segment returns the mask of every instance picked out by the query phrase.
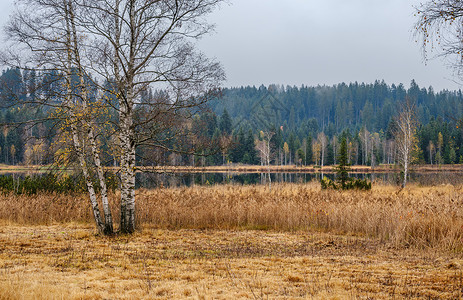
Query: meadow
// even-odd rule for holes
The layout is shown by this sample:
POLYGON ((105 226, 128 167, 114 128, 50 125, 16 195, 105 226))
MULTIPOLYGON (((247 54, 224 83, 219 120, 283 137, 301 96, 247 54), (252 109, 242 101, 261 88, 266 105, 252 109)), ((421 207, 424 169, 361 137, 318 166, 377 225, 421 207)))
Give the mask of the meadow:
MULTIPOLYGON (((379 299, 404 298, 459 299, 463 291, 463 186, 442 185, 434 187, 411 185, 403 190, 387 185, 374 185, 370 192, 321 190, 318 183, 303 184, 274 184, 271 190, 267 186, 257 185, 244 186, 234 185, 170 188, 137 191, 137 210, 140 230, 133 236, 104 237, 96 235, 86 195, 65 195, 43 194, 33 196, 0 194, 0 299, 150 299, 154 298, 229 299, 241 298, 260 299, 344 299, 348 298, 379 299)), ((111 195, 114 217, 118 217, 117 192, 111 195)))

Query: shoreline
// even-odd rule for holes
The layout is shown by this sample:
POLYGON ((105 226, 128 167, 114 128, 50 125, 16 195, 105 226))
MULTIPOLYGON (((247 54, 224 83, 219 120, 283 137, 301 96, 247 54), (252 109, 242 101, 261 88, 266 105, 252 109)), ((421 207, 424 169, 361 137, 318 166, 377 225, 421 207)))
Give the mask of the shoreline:
MULTIPOLYGON (((283 165, 278 166, 274 165, 268 166, 231 164, 223 166, 207 166, 203 167, 183 166, 159 166, 145 167, 141 166, 137 168, 136 172, 169 173, 232 173, 239 174, 262 173, 310 173, 314 174, 323 173, 336 173, 336 166, 325 166, 321 167, 312 165, 307 166, 283 165)), ((463 173, 463 164, 453 164, 451 165, 413 165, 410 171, 412 173, 440 173, 444 172, 457 173, 463 173)), ((375 167, 360 165, 350 166, 349 174, 370 173, 399 173, 401 169, 396 165, 380 165, 375 167)), ((0 165, 0 174, 13 173, 45 173, 51 170, 51 166, 39 166, 35 165, 27 166, 22 165, 18 166, 4 165, 0 165)), ((106 170, 118 171, 119 167, 105 167, 106 170)), ((60 168, 59 171, 72 171, 72 168, 60 168)))

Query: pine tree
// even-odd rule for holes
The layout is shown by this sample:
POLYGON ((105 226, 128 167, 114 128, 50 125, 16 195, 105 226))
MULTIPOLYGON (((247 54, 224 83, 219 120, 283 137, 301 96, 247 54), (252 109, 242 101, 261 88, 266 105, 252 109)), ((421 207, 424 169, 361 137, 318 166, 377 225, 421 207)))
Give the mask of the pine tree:
POLYGON ((308 139, 307 137, 306 148, 306 164, 311 164, 313 160, 312 144, 313 142, 312 134, 309 134, 308 139))
POLYGON ((227 110, 225 108, 220 119, 219 125, 220 131, 221 129, 222 134, 231 135, 232 131, 232 121, 230 116, 227 110))
POLYGON ((245 153, 243 157, 243 162, 249 164, 257 164, 257 151, 255 147, 254 135, 251 129, 249 129, 248 132, 246 139, 245 149, 245 153))
POLYGON ((341 145, 340 144, 339 154, 337 158, 339 163, 338 167, 336 168, 336 172, 338 176, 338 181, 341 185, 341 189, 346 189, 347 185, 347 182, 351 180, 350 179, 348 174, 350 170, 350 167, 347 150, 347 143, 346 138, 342 138, 341 145))

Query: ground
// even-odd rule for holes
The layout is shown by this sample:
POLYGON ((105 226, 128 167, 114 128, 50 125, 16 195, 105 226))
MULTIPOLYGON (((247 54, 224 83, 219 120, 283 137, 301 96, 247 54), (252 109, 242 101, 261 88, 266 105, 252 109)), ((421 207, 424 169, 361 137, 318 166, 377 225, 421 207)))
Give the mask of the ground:
POLYGON ((374 239, 351 234, 338 235, 319 231, 304 231, 284 232, 269 230, 242 230, 158 229, 147 226, 133 236, 103 237, 95 234, 93 225, 70 223, 45 226, 19 225, 9 222, 0 225, 0 299, 211 299, 350 299, 355 298, 368 299, 415 298, 444 299, 461 299, 463 286, 463 260, 461 254, 457 253, 402 248, 398 249, 374 239))

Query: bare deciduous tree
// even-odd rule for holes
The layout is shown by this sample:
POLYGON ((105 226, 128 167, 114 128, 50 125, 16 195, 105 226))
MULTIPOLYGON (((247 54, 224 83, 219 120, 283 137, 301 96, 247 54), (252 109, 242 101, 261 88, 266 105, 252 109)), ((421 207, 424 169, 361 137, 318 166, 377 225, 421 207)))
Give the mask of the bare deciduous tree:
POLYGON ((35 99, 30 100, 32 105, 41 104, 51 107, 54 117, 61 121, 59 133, 63 136, 68 136, 76 155, 85 180, 98 230, 106 234, 113 234, 112 216, 110 211, 104 174, 97 145, 93 120, 92 107, 95 103, 90 103, 88 87, 85 79, 86 75, 82 63, 81 56, 80 37, 77 30, 74 0, 25 0, 19 2, 19 9, 11 18, 6 30, 11 43, 22 50, 15 49, 9 53, 8 58, 24 68, 44 68, 46 72, 56 72, 58 85, 54 89, 52 95, 36 93, 35 99), (90 165, 86 158, 86 143, 90 144, 92 162, 95 166, 95 171, 98 175, 98 183, 101 188, 100 195, 104 213, 105 221, 102 220, 94 184, 90 175, 90 165), (25 63, 18 63, 21 59, 25 63))
POLYGON ((269 188, 271 189, 271 178, 270 169, 271 153, 271 149, 270 142, 272 138, 275 133, 271 131, 260 131, 260 138, 257 142, 256 146, 260 154, 261 160, 261 165, 263 166, 267 166, 267 172, 269 184, 269 188))
POLYGON ((325 153, 327 148, 328 140, 324 132, 320 132, 317 136, 317 142, 318 142, 320 146, 321 158, 321 167, 325 166, 324 165, 325 153))
MULTIPOLYGON (((161 0, 153 1, 131 0, 19 0, 19 8, 7 28, 10 38, 24 51, 10 51, 9 63, 24 62, 60 72, 68 88, 63 90, 58 103, 47 101, 49 105, 64 106, 67 110, 71 134, 81 167, 85 170, 86 163, 82 160, 86 155, 82 140, 88 141, 90 154, 96 167, 95 172, 102 181, 98 163, 98 144, 95 140, 93 111, 88 103, 88 89, 94 86, 101 101, 101 109, 109 109, 115 112, 117 119, 112 126, 118 134, 118 155, 120 159, 121 199, 120 233, 132 233, 136 230, 135 213, 135 192, 136 150, 138 146, 167 150, 173 150, 169 142, 184 129, 183 121, 187 119, 210 98, 217 96, 218 86, 224 78, 223 70, 217 62, 207 59, 203 54, 196 52, 191 41, 209 33, 212 27, 205 21, 205 16, 218 6, 222 0, 161 0), (153 89, 159 91, 154 97, 144 97, 147 91, 153 89)), ((96 202, 92 201, 92 205, 97 213, 96 202)), ((87 184, 91 195, 91 186, 87 184)))
POLYGON ((402 168, 403 174, 402 189, 406 186, 409 169, 411 163, 413 158, 413 151, 417 144, 417 135, 416 137, 417 122, 415 112, 415 106, 408 98, 402 105, 398 114, 394 120, 395 122, 393 132, 395 138, 398 155, 398 160, 402 168))
POLYGON ((312 145, 313 157, 315 165, 320 165, 321 150, 321 146, 317 139, 312 142, 312 145))

